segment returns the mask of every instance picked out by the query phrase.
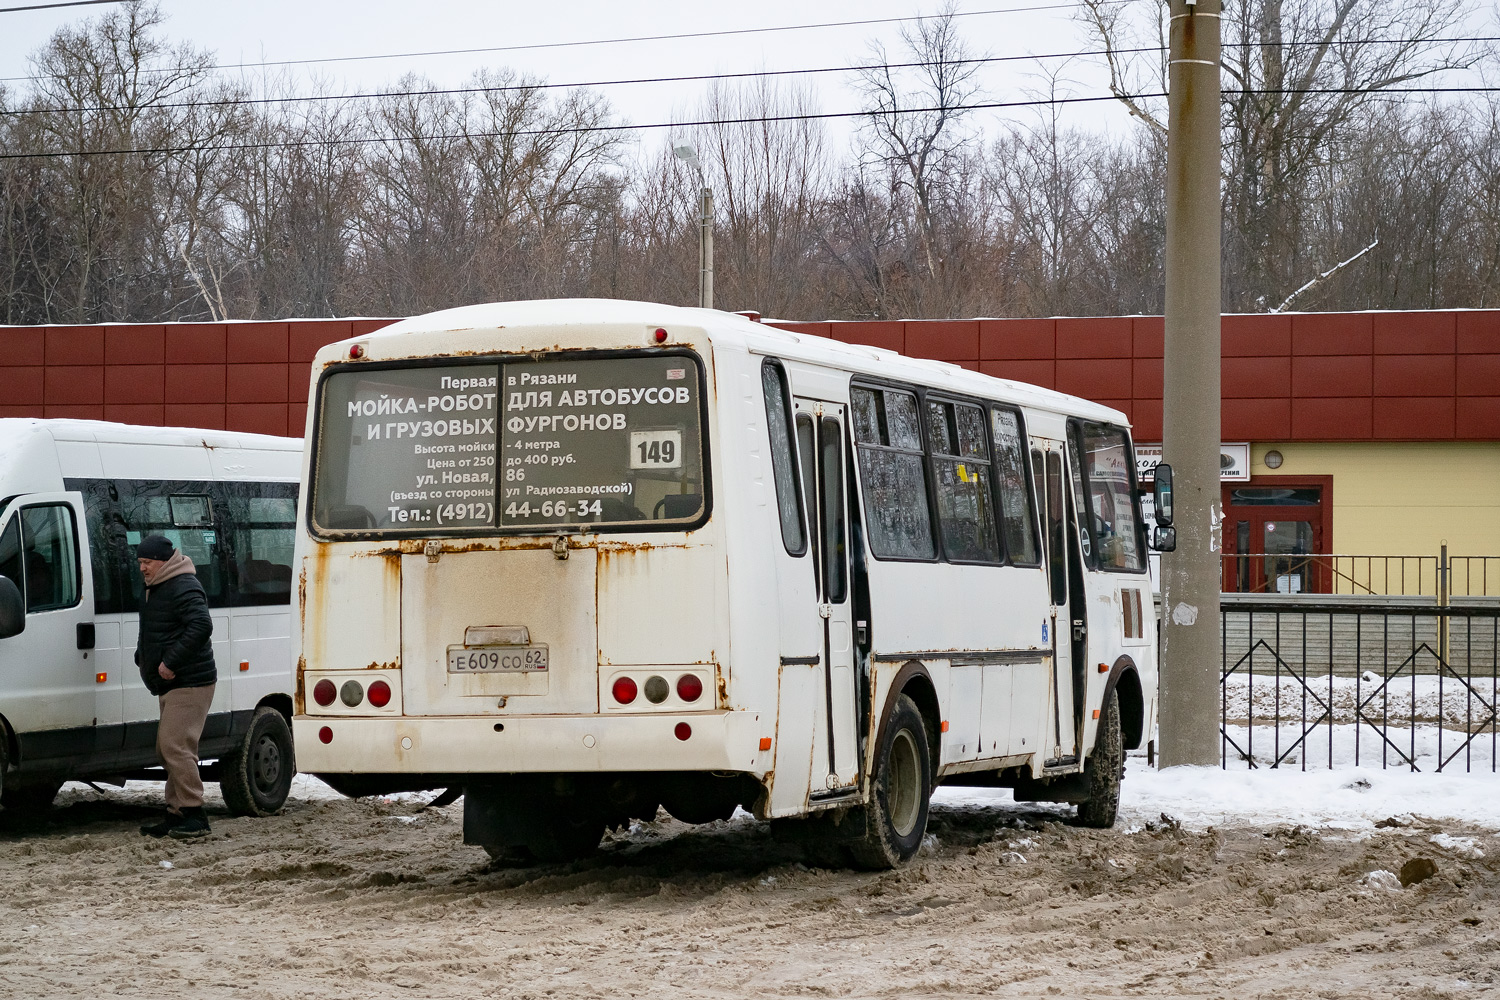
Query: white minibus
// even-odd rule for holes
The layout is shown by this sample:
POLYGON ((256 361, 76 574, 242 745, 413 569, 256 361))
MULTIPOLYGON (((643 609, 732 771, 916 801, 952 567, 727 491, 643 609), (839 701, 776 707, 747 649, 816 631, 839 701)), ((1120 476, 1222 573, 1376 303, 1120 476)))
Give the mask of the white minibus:
POLYGON ((193 561, 209 601, 213 624, 212 646, 219 679, 199 748, 206 777, 220 781, 226 803, 237 814, 262 815, 281 809, 293 778, 291 621, 292 565, 301 441, 294 439, 219 431, 149 427, 80 420, 0 419, 0 803, 9 811, 49 805, 64 780, 162 779, 155 752, 158 700, 144 687, 134 660, 142 582, 135 561, 135 546, 144 534, 161 533, 193 561))
POLYGON ((727 818, 740 806, 863 867, 889 867, 910 858, 923 840, 930 792, 940 783, 1012 786, 1018 799, 1076 802, 1082 823, 1113 823, 1125 751, 1150 738, 1156 705, 1155 629, 1129 427, 1123 413, 1088 401, 939 363, 775 329, 732 314, 635 302, 575 300, 484 305, 439 312, 324 348, 315 359, 295 571, 306 586, 296 630, 299 682, 295 730, 302 769, 351 794, 434 788, 463 789, 465 842, 553 859, 594 849, 607 827, 665 810, 688 823, 727 818))

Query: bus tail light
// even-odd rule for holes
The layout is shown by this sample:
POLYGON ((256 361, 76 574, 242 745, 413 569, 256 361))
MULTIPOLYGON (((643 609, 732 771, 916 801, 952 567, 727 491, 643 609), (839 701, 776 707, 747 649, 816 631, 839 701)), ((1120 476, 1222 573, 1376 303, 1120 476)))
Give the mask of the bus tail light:
POLYGON ((390 702, 392 693, 389 685, 383 680, 377 680, 369 686, 366 694, 371 705, 377 708, 383 708, 390 702))
POLYGON ((357 681, 351 679, 345 682, 340 689, 339 694, 340 698, 346 706, 353 707, 358 706, 364 699, 364 691, 362 685, 357 681))
POLYGON ((337 695, 337 688, 331 680, 323 679, 316 684, 313 691, 314 699, 318 705, 325 707, 332 705, 337 695))
POLYGON ((674 734, 679 741, 686 741, 691 737, 692 733, 691 726, 686 722, 679 722, 675 727, 674 734))
POLYGON ((661 704, 668 696, 670 692, 670 687, 666 679, 658 675, 653 675, 644 682, 644 693, 647 700, 653 704, 661 704))
POLYGON ((616 702, 620 704, 631 704, 637 696, 637 686, 634 680, 628 677, 619 677, 613 683, 611 691, 616 702))
POLYGON ((678 678, 676 687, 679 697, 686 702, 695 702, 703 693, 703 684, 700 678, 693 674, 683 674, 678 678))

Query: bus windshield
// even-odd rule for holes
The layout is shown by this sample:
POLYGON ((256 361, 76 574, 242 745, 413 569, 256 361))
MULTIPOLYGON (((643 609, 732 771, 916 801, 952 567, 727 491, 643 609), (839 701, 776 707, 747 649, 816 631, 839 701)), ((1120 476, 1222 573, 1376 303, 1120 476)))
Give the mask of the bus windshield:
POLYGON ((318 442, 310 505, 312 527, 321 533, 373 535, 527 533, 631 527, 653 529, 694 527, 706 516, 702 430, 702 369, 692 354, 655 352, 645 355, 392 367, 348 365, 321 381, 318 442))

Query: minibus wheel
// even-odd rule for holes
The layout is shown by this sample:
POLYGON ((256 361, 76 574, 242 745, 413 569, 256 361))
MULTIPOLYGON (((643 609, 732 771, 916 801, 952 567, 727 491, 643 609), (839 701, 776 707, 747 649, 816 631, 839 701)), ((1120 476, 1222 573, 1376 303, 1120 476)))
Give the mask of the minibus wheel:
POLYGON ((932 767, 926 727, 915 702, 904 693, 896 696, 881 731, 880 742, 876 749, 864 835, 849 845, 850 855, 857 866, 871 870, 890 869, 910 859, 920 847, 926 830, 932 781, 932 767))
POLYGON ((7 812, 19 813, 28 812, 38 812, 48 809, 61 789, 62 781, 54 779, 41 779, 26 783, 18 783, 13 777, 0 792, 0 803, 7 812))
POLYGON ((1077 820, 1079 825, 1096 828, 1112 828, 1116 818, 1120 798, 1124 764, 1124 751, 1118 697, 1116 690, 1110 690, 1102 707, 1094 750, 1086 763, 1084 776, 1089 798, 1077 806, 1077 820))
POLYGON ((262 706, 256 710, 249 729, 239 746, 220 760, 220 786, 226 804, 233 815, 266 816, 279 811, 287 798, 295 771, 295 761, 291 733, 284 716, 271 706, 262 706))

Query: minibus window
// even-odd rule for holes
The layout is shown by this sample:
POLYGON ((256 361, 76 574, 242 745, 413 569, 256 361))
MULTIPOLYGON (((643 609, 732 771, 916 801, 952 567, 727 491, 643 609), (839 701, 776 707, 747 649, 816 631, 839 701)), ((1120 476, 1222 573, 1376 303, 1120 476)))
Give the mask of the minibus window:
MULTIPOLYGON (((804 491, 805 508, 809 513, 810 520, 817 516, 811 512, 818 511, 816 499, 816 452, 815 435, 811 417, 805 414, 799 414, 796 419, 797 444, 801 466, 804 491)), ((814 558, 814 571, 821 582, 822 550, 819 543, 820 533, 815 525, 810 533, 814 558)))
POLYGON ((73 516, 70 508, 63 505, 45 505, 24 508, 21 513, 26 583, 25 593, 28 613, 71 607, 79 601, 79 578, 73 516))
POLYGON ((823 418, 820 430, 822 481, 821 485, 824 563, 824 594, 826 602, 838 604, 846 599, 847 559, 841 429, 838 420, 823 418))
POLYGON ((772 467, 784 546, 789 555, 799 556, 805 553, 806 549, 792 440, 789 398, 786 388, 784 371, 779 363, 769 359, 762 364, 762 379, 765 401, 772 467))
POLYGON ((925 460, 915 394, 899 390, 857 386, 851 388, 851 404, 865 514, 864 519, 871 552, 878 558, 931 559, 936 553, 924 469, 925 460))
POLYGON ((1082 452, 1087 494, 1085 518, 1094 537, 1094 564, 1103 570, 1139 572, 1145 569, 1144 538, 1136 512, 1136 493, 1134 479, 1134 463, 1125 432, 1118 428, 1090 422, 1081 425, 1082 452))
POLYGON ((601 358, 570 358, 399 368, 347 367, 328 376, 321 384, 317 450, 310 507, 314 526, 326 531, 429 535, 459 532, 598 530, 609 525, 685 529, 701 523, 707 511, 701 420, 703 377, 696 357, 679 353, 601 358))
POLYGON ((1000 542, 995 525, 989 456, 982 411, 977 406, 933 400, 928 397, 928 433, 936 491, 938 517, 946 555, 950 560, 976 562, 999 562, 1001 558, 1000 542))
POLYGON ((995 463, 1004 522, 1005 542, 1011 561, 1018 564, 1035 565, 1039 562, 1035 527, 1037 520, 1027 479, 1026 440, 1019 413, 1006 408, 994 407, 991 412, 996 454, 995 463))

